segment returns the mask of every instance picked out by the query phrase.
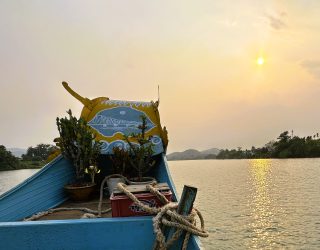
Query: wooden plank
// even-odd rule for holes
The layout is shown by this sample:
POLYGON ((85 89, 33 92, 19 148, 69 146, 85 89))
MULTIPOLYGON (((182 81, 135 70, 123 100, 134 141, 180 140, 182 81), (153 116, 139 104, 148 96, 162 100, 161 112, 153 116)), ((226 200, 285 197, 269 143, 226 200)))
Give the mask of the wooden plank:
MULTIPOLYGON (((127 184, 126 189, 132 193, 137 193, 150 192, 147 189, 145 184, 141 185, 128 185, 127 184)), ((153 187, 159 191, 166 191, 170 190, 170 189, 167 183, 159 183, 153 187)), ((123 194, 123 192, 116 188, 115 188, 113 192, 115 196, 116 195, 123 194)))
MULTIPOLYGON (((196 196, 197 192, 197 188, 191 186, 185 185, 183 189, 183 192, 177 210, 178 213, 182 215, 189 215, 192 210, 194 201, 195 201, 196 196)), ((171 249, 180 249, 182 248, 183 240, 185 236, 185 231, 181 236, 179 240, 174 243, 170 248, 171 249)), ((172 237, 176 230, 175 228, 163 228, 164 233, 166 237, 166 239, 170 239, 172 237)), ((158 249, 160 245, 156 244, 153 249, 158 249)))
MULTIPOLYGON (((183 189, 183 192, 177 210, 178 214, 184 215, 188 215, 191 213, 196 196, 197 192, 197 188, 191 186, 185 185, 183 189)), ((179 240, 175 242, 171 248, 169 249, 181 249, 183 244, 183 240, 186 234, 187 233, 183 232, 179 240)), ((176 230, 172 227, 169 231, 167 238, 173 237, 172 236, 176 230)))
POLYGON ((191 186, 185 185, 183 189, 183 191, 181 199, 179 203, 177 212, 182 215, 189 215, 192 210, 194 201, 195 201, 196 196, 197 192, 197 188, 191 186))
MULTIPOLYGON (((85 212, 81 211, 73 210, 71 211, 61 211, 49 214, 42 217, 38 219, 38 221, 49 220, 59 220, 76 219, 80 219, 83 215, 85 212)), ((87 208, 93 210, 97 210, 97 209, 99 202, 99 197, 94 197, 94 199, 90 201, 76 202, 69 200, 63 203, 59 206, 56 208, 78 208, 82 207, 87 208)), ((105 209, 111 208, 110 200, 108 199, 103 199, 102 208, 102 210, 107 210, 105 209)), ((111 218, 111 211, 108 213, 102 214, 102 218, 111 218)))

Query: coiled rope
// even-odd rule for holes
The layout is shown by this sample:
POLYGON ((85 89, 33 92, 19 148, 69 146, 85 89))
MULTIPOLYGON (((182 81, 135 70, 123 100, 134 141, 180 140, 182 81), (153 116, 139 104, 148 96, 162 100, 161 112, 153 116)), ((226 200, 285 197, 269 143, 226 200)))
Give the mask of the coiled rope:
POLYGON ((187 216, 180 215, 177 212, 178 203, 173 202, 169 202, 164 195, 154 188, 155 183, 146 186, 147 190, 154 194, 165 205, 161 208, 151 207, 147 206, 137 199, 131 192, 126 189, 126 185, 122 183, 117 184, 118 189, 124 193, 137 205, 146 212, 152 215, 156 215, 153 219, 153 223, 154 231, 156 235, 157 249, 164 250, 168 248, 181 236, 184 231, 187 231, 184 239, 182 248, 183 250, 187 249, 187 245, 191 234, 196 235, 202 237, 208 237, 209 235, 207 231, 205 231, 204 225, 204 221, 203 217, 199 211, 195 208, 193 208, 191 213, 187 216), (163 225, 177 229, 170 239, 166 243, 166 237, 161 229, 163 225), (196 227, 196 216, 198 216, 201 224, 201 228, 196 227))

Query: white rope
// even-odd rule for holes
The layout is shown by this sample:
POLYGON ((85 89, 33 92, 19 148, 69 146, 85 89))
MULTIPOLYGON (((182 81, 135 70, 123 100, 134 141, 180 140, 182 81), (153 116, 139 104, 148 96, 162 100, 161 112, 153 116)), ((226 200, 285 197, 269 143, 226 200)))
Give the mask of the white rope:
POLYGON ((204 221, 201 213, 196 209, 194 207, 190 215, 186 216, 181 215, 176 212, 179 203, 169 202, 166 197, 153 187, 153 185, 148 185, 146 186, 149 191, 158 197, 159 200, 165 204, 162 208, 150 207, 140 202, 136 196, 126 189, 126 185, 122 183, 117 184, 118 189, 124 193, 137 205, 143 210, 149 214, 156 215, 153 219, 154 231, 156 235, 156 242, 158 242, 157 246, 161 249, 166 249, 176 241, 181 236, 182 232, 186 231, 187 232, 184 240, 182 249, 186 249, 191 234, 196 235, 202 237, 207 237, 209 236, 208 232, 204 230, 204 221), (167 242, 164 234, 161 229, 163 225, 169 227, 173 227, 177 229, 171 238, 167 242), (201 224, 201 228, 196 227, 196 222, 195 217, 198 216, 201 224))
MULTIPOLYGON (((70 208, 64 207, 60 207, 62 208, 57 208, 51 209, 37 213, 33 215, 30 217, 24 219, 23 221, 33 221, 38 219, 49 214, 65 211, 80 211, 86 213, 86 217, 84 218, 96 218, 99 213, 99 211, 93 210, 87 208, 81 207, 70 208), (89 215, 90 214, 92 215, 89 215)), ((111 211, 111 208, 110 208, 100 212, 103 214, 107 213, 111 211)))

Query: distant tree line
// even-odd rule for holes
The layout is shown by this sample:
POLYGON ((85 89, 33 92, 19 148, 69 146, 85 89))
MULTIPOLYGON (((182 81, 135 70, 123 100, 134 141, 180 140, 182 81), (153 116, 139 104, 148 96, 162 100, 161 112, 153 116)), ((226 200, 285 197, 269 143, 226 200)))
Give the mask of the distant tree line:
POLYGON ((37 146, 33 147, 32 146, 28 148, 26 154, 24 154, 19 158, 15 156, 2 145, 0 145, 0 171, 3 170, 11 170, 27 168, 36 168, 40 167, 44 165, 49 155, 57 149, 56 146, 55 146, 48 144, 38 144, 37 146))
POLYGON ((269 158, 309 158, 320 157, 320 139, 318 133, 312 136, 303 137, 293 136, 293 130, 291 136, 287 130, 279 135, 276 141, 271 141, 264 146, 260 148, 251 147, 251 150, 243 150, 239 147, 236 149, 227 150, 229 149, 221 150, 216 158, 219 159, 246 159, 269 158))
POLYGON ((5 146, 1 145, 0 146, 0 170, 10 170, 17 169, 21 168, 21 164, 19 158, 15 157, 11 152, 6 150, 5 146))
POLYGON ((25 161, 45 161, 51 153, 53 153, 57 148, 58 147, 48 144, 39 144, 35 147, 29 147, 27 150, 26 154, 23 154, 22 156, 22 160, 25 161))

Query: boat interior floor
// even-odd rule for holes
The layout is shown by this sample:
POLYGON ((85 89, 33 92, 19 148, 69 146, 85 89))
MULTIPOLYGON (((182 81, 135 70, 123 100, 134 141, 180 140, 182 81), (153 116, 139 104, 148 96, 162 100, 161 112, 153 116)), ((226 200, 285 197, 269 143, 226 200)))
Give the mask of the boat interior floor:
MULTIPOLYGON (((72 210, 68 211, 61 211, 48 214, 36 220, 39 220, 37 221, 44 220, 57 220, 76 219, 80 219, 86 212, 82 211, 72 210)), ((98 209, 99 202, 99 198, 98 196, 89 201, 77 202, 71 201, 73 200, 68 200, 66 201, 56 208, 86 208, 97 211, 98 209)), ((109 209, 111 206, 110 201, 108 198, 104 197, 103 200, 102 207, 102 211, 109 209)), ((111 213, 112 213, 110 208, 110 212, 102 214, 101 218, 112 218, 111 213)))

